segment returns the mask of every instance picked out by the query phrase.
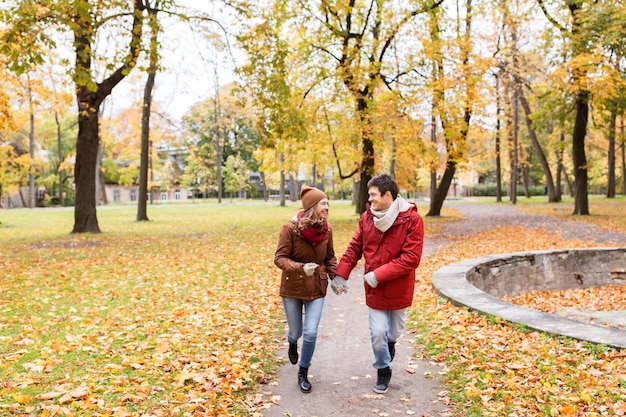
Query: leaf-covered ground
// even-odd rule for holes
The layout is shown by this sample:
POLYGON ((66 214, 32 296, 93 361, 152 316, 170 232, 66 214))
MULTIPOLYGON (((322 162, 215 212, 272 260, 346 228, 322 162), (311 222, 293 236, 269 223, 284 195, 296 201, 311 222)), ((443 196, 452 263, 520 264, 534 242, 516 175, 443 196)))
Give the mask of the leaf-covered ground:
MULTIPOLYGON (((412 312, 410 325, 416 329, 417 348, 421 350, 424 356, 446 364, 446 378, 449 390, 448 396, 459 414, 469 416, 579 416, 626 415, 626 354, 618 350, 531 331, 521 326, 502 322, 497 318, 475 314, 437 298, 431 286, 430 277, 435 270, 447 264, 488 254, 560 248, 591 247, 589 242, 562 239, 559 234, 551 231, 518 227, 500 227, 491 231, 465 237, 422 263, 418 270, 420 282, 412 312)), ((626 292, 624 287, 592 290, 583 294, 572 291, 547 292, 517 297, 520 304, 529 301, 529 307, 548 311, 556 305, 571 302, 590 308, 616 307, 623 308, 626 292), (602 304, 597 300, 604 291, 617 293, 602 304)), ((612 223, 623 226, 626 215, 626 204, 613 205, 604 216, 613 218, 612 223)), ((570 215, 562 211, 563 221, 582 221, 570 215)), ((546 214, 534 208, 537 213, 546 214)))
POLYGON ((150 211, 155 221, 148 223, 135 223, 133 209, 101 210, 99 216, 103 235, 70 235, 72 215, 70 211, 10 212, 3 216, 0 234, 2 243, 0 297, 0 415, 59 415, 169 416, 188 415, 210 416, 246 414, 246 395, 268 378, 273 366, 274 339, 281 319, 276 284, 276 270, 272 263, 279 224, 292 214, 269 206, 226 206, 155 207, 150 211))
MULTIPOLYGON (((261 404, 256 391, 270 379, 277 365, 274 352, 282 346, 283 317, 278 292, 278 272, 272 261, 279 229, 298 207, 243 203, 219 205, 150 206, 151 223, 136 223, 134 208, 114 208, 98 210, 102 235, 70 235, 74 213, 69 210, 15 210, 0 213, 0 416, 216 416, 252 414, 261 404)), ((460 415, 528 416, 579 415, 626 415, 626 361, 624 353, 603 347, 537 333, 455 307, 437 297, 430 284, 430 274, 443 265, 482 254, 589 245, 585 242, 566 241, 553 233, 510 227, 466 237, 423 261, 418 271, 419 283, 408 325, 421 355, 444 364, 450 407, 460 415)), ((345 202, 333 202, 331 212, 337 249, 340 255, 356 227, 354 208, 345 202)), ((446 210, 442 219, 426 219, 428 237, 436 236, 446 222, 458 220, 458 215, 446 210)), ((622 207, 613 216, 626 218, 622 207)))

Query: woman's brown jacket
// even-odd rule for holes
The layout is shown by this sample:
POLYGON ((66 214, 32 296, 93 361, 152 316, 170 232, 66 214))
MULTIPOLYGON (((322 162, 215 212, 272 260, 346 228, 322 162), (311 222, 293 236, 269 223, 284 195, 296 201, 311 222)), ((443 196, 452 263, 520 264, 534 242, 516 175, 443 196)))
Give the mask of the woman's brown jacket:
POLYGON ((283 228, 280 233, 274 262, 282 271, 281 277, 280 296, 305 300, 311 300, 326 296, 328 280, 334 278, 337 261, 334 253, 332 231, 328 224, 328 232, 324 240, 318 243, 311 243, 301 234, 297 224, 297 220, 291 219, 283 228), (303 264, 313 262, 319 265, 312 276, 308 276, 304 273, 303 264))

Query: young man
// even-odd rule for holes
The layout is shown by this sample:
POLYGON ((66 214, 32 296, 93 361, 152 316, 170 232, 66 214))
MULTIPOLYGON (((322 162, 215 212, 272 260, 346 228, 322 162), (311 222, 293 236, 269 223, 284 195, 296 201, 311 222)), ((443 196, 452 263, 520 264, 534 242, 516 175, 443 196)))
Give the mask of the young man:
POLYGON ((336 275, 331 284, 334 291, 339 294, 347 289, 346 280, 362 256, 365 260, 364 273, 364 282, 366 303, 369 308, 369 324, 374 360, 373 365, 377 372, 377 381, 373 388, 376 393, 386 393, 392 376, 391 363, 395 354, 395 343, 404 331, 408 307, 412 304, 415 281, 415 271, 420 263, 424 238, 424 224, 415 204, 408 202, 398 195, 398 185, 389 174, 381 174, 371 179, 368 184, 369 206, 360 218, 357 231, 350 242, 336 270, 336 275))

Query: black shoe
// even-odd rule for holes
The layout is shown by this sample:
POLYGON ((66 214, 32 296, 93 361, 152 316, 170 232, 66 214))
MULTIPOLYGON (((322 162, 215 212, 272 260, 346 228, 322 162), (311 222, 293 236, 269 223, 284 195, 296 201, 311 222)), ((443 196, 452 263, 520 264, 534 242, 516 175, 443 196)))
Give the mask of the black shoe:
POLYGON ((392 362, 395 356, 395 346, 396 342, 388 342, 389 353, 390 353, 391 360, 392 362))
POLYGON ((296 364, 298 362, 299 354, 298 356, 297 346, 297 342, 291 343, 290 341, 289 346, 288 355, 289 359, 292 364, 296 364))
POLYGON ((308 368, 301 367, 299 368, 298 377, 298 384, 300 388, 303 393, 307 393, 311 392, 312 387, 309 381, 308 380, 308 368))
POLYGON ((378 369, 377 374, 377 381, 373 388, 374 392, 379 394, 383 394, 387 392, 389 383, 391 379, 392 372, 390 368, 386 367, 387 368, 378 369))

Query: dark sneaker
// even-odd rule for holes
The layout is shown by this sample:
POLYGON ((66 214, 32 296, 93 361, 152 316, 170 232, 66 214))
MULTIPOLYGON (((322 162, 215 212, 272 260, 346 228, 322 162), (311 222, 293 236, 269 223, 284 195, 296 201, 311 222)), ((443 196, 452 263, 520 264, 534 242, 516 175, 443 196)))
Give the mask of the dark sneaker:
POLYGON ((289 345, 288 355, 289 359, 292 364, 296 364, 298 361, 299 357, 297 349, 297 342, 293 343, 290 342, 289 345))
POLYGON ((390 368, 386 367, 387 368, 378 369, 377 374, 377 381, 373 388, 374 392, 379 394, 383 394, 387 392, 389 383, 391 379, 392 372, 390 368))

